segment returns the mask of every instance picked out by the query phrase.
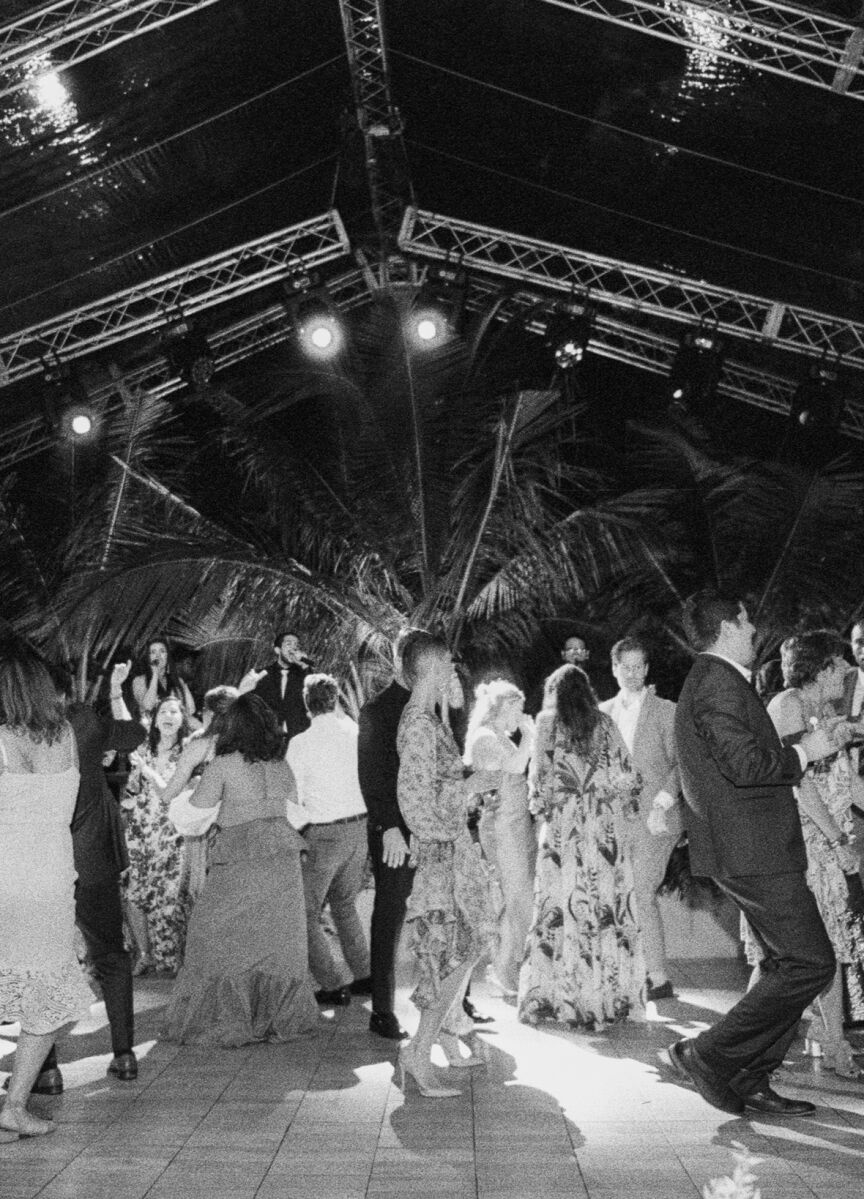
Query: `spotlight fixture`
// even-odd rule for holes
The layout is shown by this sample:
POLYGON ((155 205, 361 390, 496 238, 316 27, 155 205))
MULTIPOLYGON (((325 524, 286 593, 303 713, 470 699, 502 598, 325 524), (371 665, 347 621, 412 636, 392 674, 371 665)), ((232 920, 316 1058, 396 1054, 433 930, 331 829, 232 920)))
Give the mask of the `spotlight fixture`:
POLYGON ((183 318, 170 324, 163 334, 162 348, 169 365, 192 387, 197 390, 205 388, 210 382, 216 370, 216 361, 205 335, 190 322, 183 318))
POLYGON ((340 314, 326 287, 320 284, 316 278, 304 273, 296 273, 281 284, 282 300, 303 351, 311 357, 319 359, 329 359, 339 354, 344 347, 345 337, 340 314))
POLYGON ((845 399, 838 361, 829 362, 824 357, 809 365, 805 376, 796 389, 791 402, 786 436, 781 451, 781 456, 791 457, 807 464, 817 464, 828 460, 835 454, 845 403, 845 399))
POLYGON ((544 343, 553 355, 556 366, 561 370, 568 371, 579 365, 587 352, 596 314, 596 307, 587 302, 580 304, 572 303, 556 306, 548 319, 544 336, 544 343))
POLYGON ((69 443, 85 443, 93 440, 99 432, 99 418, 74 363, 64 363, 58 359, 45 364, 43 395, 43 408, 48 426, 53 436, 58 434, 69 443))
POLYGON ((680 418, 689 415, 708 415, 713 404, 721 373, 725 347, 714 326, 701 325, 694 329, 688 329, 683 333, 670 373, 668 393, 670 397, 669 410, 671 416, 680 418))
POLYGON ((468 275, 462 267, 446 264, 431 264, 427 270, 425 279, 417 294, 409 321, 409 333, 414 342, 424 347, 430 347, 461 331, 464 319, 468 284, 468 275))

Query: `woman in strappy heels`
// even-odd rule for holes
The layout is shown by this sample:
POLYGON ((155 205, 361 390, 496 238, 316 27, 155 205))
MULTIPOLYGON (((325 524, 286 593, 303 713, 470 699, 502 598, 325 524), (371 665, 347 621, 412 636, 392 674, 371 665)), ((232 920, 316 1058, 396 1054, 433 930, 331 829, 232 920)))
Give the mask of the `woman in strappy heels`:
POLYGON ((495 927, 488 878, 478 845, 472 840, 467 825, 469 802, 475 790, 487 788, 489 782, 476 775, 466 781, 456 741, 438 710, 446 710, 448 694, 457 683, 451 654, 443 641, 430 635, 410 641, 403 656, 403 675, 413 690, 400 721, 397 744, 400 761, 397 794, 400 810, 411 833, 411 849, 416 871, 406 917, 420 976, 411 998, 420 1011, 420 1024, 414 1039, 400 1051, 398 1067, 403 1088, 411 1076, 422 1095, 441 1099, 462 1093, 457 1089, 443 1086, 430 1059, 435 1041, 441 1044, 450 1065, 463 1068, 480 1062, 479 1057, 463 1057, 460 1047, 462 1001, 473 968, 487 951, 495 927))

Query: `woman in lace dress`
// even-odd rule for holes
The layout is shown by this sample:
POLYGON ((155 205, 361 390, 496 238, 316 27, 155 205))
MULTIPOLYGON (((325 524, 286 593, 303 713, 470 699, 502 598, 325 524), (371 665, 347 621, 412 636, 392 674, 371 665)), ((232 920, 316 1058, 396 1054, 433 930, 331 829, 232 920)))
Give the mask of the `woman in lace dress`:
POLYGON ((185 925, 185 904, 181 891, 182 867, 181 854, 182 840, 169 820, 165 792, 173 774, 189 730, 184 709, 175 697, 160 700, 155 710, 144 750, 129 756, 132 767, 121 804, 126 814, 126 834, 130 866, 125 888, 128 918, 140 954, 134 973, 141 974, 151 969, 175 974, 182 954, 185 925))
POLYGON ((473 967, 487 951, 494 929, 488 879, 478 845, 473 842, 467 827, 468 804, 477 786, 488 787, 488 781, 466 781, 459 752, 450 730, 438 713, 446 707, 455 676, 451 655, 443 640, 418 636, 405 649, 402 672, 412 691, 400 722, 397 739, 399 763, 397 795, 400 811, 411 833, 412 862, 417 867, 406 915, 419 976, 411 998, 420 1011, 420 1028, 411 1043, 399 1052, 403 1086, 408 1075, 414 1078, 422 1094, 439 1099, 461 1093, 442 1086, 430 1061, 433 1044, 439 1040, 451 1065, 471 1064, 478 1059, 461 1057, 457 1041, 457 1017, 473 967))
POLYGON ((811 1039, 821 1044, 826 1067, 845 1077, 859 1078, 863 1075, 843 1034, 843 976, 845 972, 852 1018, 864 1020, 864 914, 852 907, 846 877, 857 878, 860 861, 854 842, 851 810, 852 792, 850 760, 845 745, 850 736, 850 724, 835 714, 834 702, 842 697, 844 678, 848 667, 842 655, 843 643, 833 632, 816 630, 788 638, 780 649, 785 689, 770 701, 767 710, 780 736, 790 742, 816 727, 827 727, 839 748, 834 756, 809 765, 796 791, 808 860, 807 881, 812 891, 839 963, 833 985, 815 1002, 821 1018, 811 1026, 811 1039))
POLYGON ((537 846, 528 801, 527 767, 534 745, 534 722, 524 712, 524 693, 514 684, 502 678, 478 685, 466 737, 464 761, 471 767, 495 774, 495 786, 484 794, 478 832, 483 852, 500 890, 501 902, 498 944, 488 973, 492 984, 509 996, 517 993, 519 971, 532 918, 532 896, 537 846), (513 738, 517 732, 521 735, 518 747, 513 738))
POLYGON ((534 898, 534 916, 519 984, 518 1010, 521 1021, 533 1024, 545 1019, 594 1030, 644 1010, 646 974, 633 894, 631 827, 637 819, 641 780, 633 770, 615 723, 597 710, 597 699, 583 670, 567 664, 553 674, 556 707, 540 712, 531 774, 532 806, 546 820, 541 831, 534 898))
POLYGON ((0 913, 0 1020, 21 1025, 7 1099, 0 1115, 0 1137, 35 1136, 53 1131, 53 1122, 35 1117, 25 1109, 33 1084, 58 1034, 72 1021, 87 1015, 92 998, 78 963, 74 946, 75 922, 73 850, 70 827, 78 791, 79 775, 74 737, 64 715, 62 701, 45 666, 34 652, 12 640, 0 645, 0 913))

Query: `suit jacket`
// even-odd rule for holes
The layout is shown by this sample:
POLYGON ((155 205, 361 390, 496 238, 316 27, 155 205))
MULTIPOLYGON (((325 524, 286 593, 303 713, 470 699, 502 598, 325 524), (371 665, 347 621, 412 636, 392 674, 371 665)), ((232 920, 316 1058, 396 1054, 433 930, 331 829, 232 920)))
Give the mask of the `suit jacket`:
POLYGON ((849 669, 844 677, 844 691, 842 700, 838 702, 837 707, 838 713, 848 716, 852 716, 852 708, 856 686, 858 678, 858 666, 849 669))
POLYGON ((79 885, 91 885, 116 878, 129 865, 119 806, 109 789, 102 764, 103 753, 112 748, 124 753, 134 750, 146 738, 147 732, 138 720, 118 721, 108 716, 99 716, 87 705, 76 705, 67 713, 77 742, 80 774, 79 790, 71 825, 74 859, 79 885))
POLYGON ((750 875, 772 875, 806 870, 807 861, 797 805, 792 789, 803 774, 797 750, 783 745, 755 690, 733 665, 711 654, 699 654, 680 693, 675 715, 675 732, 682 788, 689 811, 686 817, 690 847, 691 868, 694 875, 722 878, 750 875))
MULTIPOLYGON (((675 703, 658 697, 652 689, 645 689, 634 734, 631 758, 633 766, 642 775, 643 787, 640 811, 644 825, 651 810, 653 797, 663 789, 678 801, 680 785, 674 729, 675 703)), ((684 825, 681 801, 665 813, 669 833, 680 834, 684 825)), ((599 709, 614 719, 613 711, 616 699, 600 702, 599 709)))
POLYGON ((378 832, 383 832, 390 828, 398 827, 407 841, 411 835, 402 817, 397 800, 397 785, 399 762, 396 741, 399 721, 411 693, 394 680, 385 690, 362 707, 359 716, 358 757, 358 771, 361 790, 369 815, 371 828, 378 832))
POLYGON ((280 725, 286 731, 288 740, 295 735, 309 728, 310 722, 303 700, 303 682, 309 671, 293 663, 288 667, 284 697, 281 693, 281 667, 277 661, 268 666, 265 675, 254 688, 254 693, 260 696, 274 712, 280 725))

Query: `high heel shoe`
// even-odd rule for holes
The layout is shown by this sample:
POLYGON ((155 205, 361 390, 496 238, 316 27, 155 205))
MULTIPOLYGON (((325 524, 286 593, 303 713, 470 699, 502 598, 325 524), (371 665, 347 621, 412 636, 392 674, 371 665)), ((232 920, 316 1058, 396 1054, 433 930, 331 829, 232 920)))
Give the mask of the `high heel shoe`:
POLYGON ((444 1053, 449 1066, 453 1068, 468 1068, 485 1064, 485 1059, 471 1051, 467 1057, 462 1055, 459 1048, 461 1043, 459 1036, 452 1032, 440 1030, 437 1041, 444 1053))
POLYGON ((440 1099, 461 1096, 461 1090, 437 1085, 437 1077, 431 1062, 426 1062, 424 1066, 419 1066, 414 1055, 409 1046, 403 1046, 399 1050, 396 1065, 396 1083, 407 1096, 408 1079, 412 1077, 419 1093, 423 1097, 440 1099))
POLYGON ((55 1130, 56 1125, 53 1121, 44 1119, 34 1116, 22 1106, 11 1106, 7 1100, 0 1114, 0 1131, 11 1133, 17 1137, 32 1137, 49 1134, 55 1130))
POLYGON ((833 1044, 823 1044, 823 1066, 841 1077, 856 1080, 864 1079, 864 1070, 855 1062, 851 1045, 845 1039, 833 1044))

